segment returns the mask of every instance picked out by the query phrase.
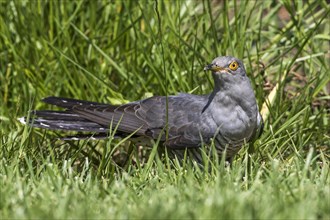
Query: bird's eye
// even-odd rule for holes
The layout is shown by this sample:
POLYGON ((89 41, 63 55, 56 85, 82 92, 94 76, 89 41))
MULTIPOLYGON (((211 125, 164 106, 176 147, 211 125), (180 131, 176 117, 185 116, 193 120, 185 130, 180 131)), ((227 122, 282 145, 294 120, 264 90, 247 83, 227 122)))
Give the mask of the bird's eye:
POLYGON ((229 66, 230 69, 234 71, 238 69, 237 68, 239 67, 239 64, 235 61, 233 61, 229 66))

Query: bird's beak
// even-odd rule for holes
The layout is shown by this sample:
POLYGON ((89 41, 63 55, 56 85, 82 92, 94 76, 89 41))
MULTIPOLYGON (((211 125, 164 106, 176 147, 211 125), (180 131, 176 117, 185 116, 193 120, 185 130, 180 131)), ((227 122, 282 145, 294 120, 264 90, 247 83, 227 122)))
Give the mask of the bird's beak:
POLYGON ((219 66, 212 64, 210 64, 204 67, 204 69, 205 71, 210 70, 213 72, 216 72, 221 71, 226 69, 219 66))

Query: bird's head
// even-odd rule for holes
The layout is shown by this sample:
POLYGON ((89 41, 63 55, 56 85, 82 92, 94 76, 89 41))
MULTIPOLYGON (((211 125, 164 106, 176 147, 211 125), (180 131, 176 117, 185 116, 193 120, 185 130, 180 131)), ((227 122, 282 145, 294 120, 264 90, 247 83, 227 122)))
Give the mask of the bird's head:
POLYGON ((226 84, 227 86, 225 87, 231 87, 230 85, 235 86, 233 85, 238 85, 244 81, 248 81, 246 74, 245 68, 244 65, 241 60, 231 56, 221 56, 214 59, 211 64, 207 65, 204 69, 205 71, 209 70, 212 72, 215 83, 215 87, 216 89, 222 87, 226 84))
POLYGON ((246 72, 243 64, 242 61, 234 57, 228 56, 222 56, 214 59, 210 65, 205 66, 204 70, 209 70, 213 73, 218 75, 227 74, 234 76, 245 76, 246 74, 246 72))

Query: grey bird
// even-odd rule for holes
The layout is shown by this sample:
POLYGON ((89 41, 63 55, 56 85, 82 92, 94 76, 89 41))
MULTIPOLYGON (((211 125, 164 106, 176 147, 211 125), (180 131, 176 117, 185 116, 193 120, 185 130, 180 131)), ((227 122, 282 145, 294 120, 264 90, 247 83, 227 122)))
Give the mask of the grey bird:
MULTIPOLYGON (((112 105, 66 98, 54 97, 46 97, 43 102, 65 108, 65 111, 55 111, 49 110, 33 111, 28 121, 29 125, 40 128, 58 130, 66 130, 82 132, 92 132, 99 135, 94 137, 105 137, 109 133, 110 125, 116 129, 116 134, 122 137, 134 133, 133 137, 142 137, 155 140, 159 138, 163 146, 170 150, 171 154, 182 159, 186 149, 190 158, 198 162, 202 162, 201 146, 213 144, 220 157, 226 148, 226 158, 230 159, 238 152, 244 143, 252 142, 261 135, 263 128, 263 121, 258 109, 254 92, 242 61, 234 57, 228 56, 222 56, 214 59, 211 64, 207 65, 203 70, 211 70, 214 81, 214 90, 208 95, 197 95, 181 93, 175 96, 156 96, 122 105, 112 105)), ((21 123, 27 123, 27 116, 20 119, 21 123)), ((80 139, 78 136, 71 139, 80 139)))

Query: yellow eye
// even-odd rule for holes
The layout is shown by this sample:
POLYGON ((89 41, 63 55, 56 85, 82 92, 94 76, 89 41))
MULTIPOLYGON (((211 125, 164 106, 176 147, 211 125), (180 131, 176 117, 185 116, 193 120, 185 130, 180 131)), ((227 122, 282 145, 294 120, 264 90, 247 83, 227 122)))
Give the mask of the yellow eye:
POLYGON ((238 69, 237 68, 239 67, 239 64, 235 61, 233 61, 229 66, 230 69, 234 71, 238 69))

